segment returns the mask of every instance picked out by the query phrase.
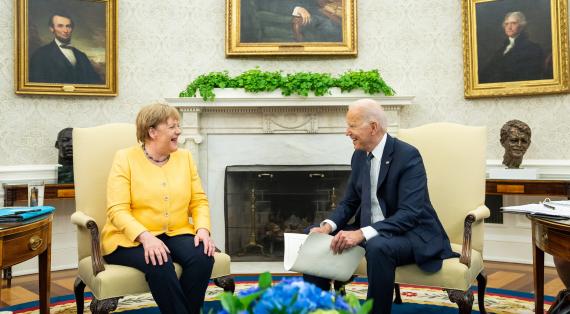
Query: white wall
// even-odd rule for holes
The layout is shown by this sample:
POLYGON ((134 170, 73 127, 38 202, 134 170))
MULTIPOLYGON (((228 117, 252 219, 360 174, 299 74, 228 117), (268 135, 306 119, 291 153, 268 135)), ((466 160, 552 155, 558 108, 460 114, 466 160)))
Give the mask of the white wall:
POLYGON ((527 122, 533 130, 533 142, 525 158, 532 159, 570 159, 570 125, 566 122, 570 114, 570 96, 565 95, 467 100, 463 98, 463 75, 460 1, 417 0, 397 1, 380 0, 370 1, 358 0, 359 54, 357 58, 338 59, 266 58, 242 58, 226 59, 224 55, 224 28, 225 0, 195 1, 143 1, 127 0, 119 1, 118 41, 119 54, 119 96, 114 98, 92 97, 67 97, 19 96, 14 94, 14 26, 14 0, 0 0, 0 112, 0 164, 5 165, 57 163, 57 152, 53 145, 58 131, 65 127, 85 127, 111 122, 132 122, 139 107, 150 102, 176 96, 191 79, 204 72, 227 69, 233 74, 258 66, 268 70, 281 69, 285 71, 303 70, 339 73, 349 69, 364 69, 379 68, 387 82, 393 86, 400 95, 416 95, 417 104, 404 110, 402 117, 402 127, 409 127, 436 121, 449 121, 489 127, 488 159, 502 158, 502 149, 498 143, 499 128, 506 121, 515 118, 527 122))

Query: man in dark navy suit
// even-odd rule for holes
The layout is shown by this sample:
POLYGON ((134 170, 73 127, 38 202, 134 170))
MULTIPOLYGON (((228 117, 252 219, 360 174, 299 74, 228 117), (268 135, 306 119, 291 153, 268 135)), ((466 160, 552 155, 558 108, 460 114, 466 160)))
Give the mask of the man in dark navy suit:
POLYGON ((49 24, 49 29, 54 35, 54 40, 49 44, 38 48, 33 54, 30 60, 29 73, 29 82, 48 83, 90 84, 100 84, 104 82, 99 75, 94 69, 86 54, 71 45, 71 40, 74 24, 72 18, 62 13, 56 13, 50 17, 49 24))
MULTIPOLYGON (((430 202, 427 185, 427 178, 421 155, 416 148, 387 134, 387 118, 381 107, 372 99, 362 99, 350 105, 346 118, 347 126, 346 135, 350 137, 355 149, 351 162, 351 173, 344 198, 328 219, 322 222, 319 227, 311 228, 310 232, 317 232, 335 235, 330 245, 333 252, 340 253, 344 250, 361 244, 366 250, 367 270, 369 283, 367 299, 374 299, 373 313, 387 314, 391 312, 396 267, 414 263, 427 272, 436 272, 441 268, 443 259, 459 256, 452 252, 448 238, 430 202), (351 218, 356 218, 355 228, 351 228, 348 224, 351 218)), ((330 290, 330 280, 306 275, 305 280, 312 282, 324 290, 330 290)))

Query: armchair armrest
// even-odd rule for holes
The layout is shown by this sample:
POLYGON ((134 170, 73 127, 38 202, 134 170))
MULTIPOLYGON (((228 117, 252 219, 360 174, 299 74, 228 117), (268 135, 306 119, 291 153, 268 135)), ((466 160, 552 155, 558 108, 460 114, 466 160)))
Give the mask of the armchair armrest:
POLYGON ((80 211, 77 211, 71 215, 71 222, 80 227, 87 229, 90 233, 91 243, 91 254, 93 274, 95 276, 100 272, 104 271, 105 269, 100 246, 99 234, 98 227, 94 219, 84 213, 80 211))
POLYGON ((490 215, 490 211, 485 205, 481 205, 483 206, 480 206, 476 209, 468 213, 468 217, 469 215, 473 215, 475 219, 475 221, 479 221, 489 217, 490 215))
POLYGON ((490 216, 490 210, 484 205, 482 205, 477 208, 469 212, 466 217, 464 221, 464 234, 463 239, 462 250, 460 258, 460 262, 470 268, 471 260, 471 245, 472 227, 473 223, 482 221, 485 217, 486 218, 490 216))

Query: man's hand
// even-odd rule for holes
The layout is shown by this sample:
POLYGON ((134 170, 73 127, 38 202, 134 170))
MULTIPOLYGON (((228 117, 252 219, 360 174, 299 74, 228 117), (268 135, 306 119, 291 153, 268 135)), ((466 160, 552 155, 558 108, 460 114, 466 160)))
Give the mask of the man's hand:
POLYGON ((302 19, 302 25, 306 25, 310 23, 311 23, 311 16, 310 12, 303 7, 299 7, 297 12, 302 19))
POLYGON ((331 242, 331 246, 330 247, 333 252, 337 254, 341 253, 345 250, 358 245, 366 239, 360 229, 355 231, 341 231, 335 236, 331 242))
POLYGON ((332 231, 332 226, 327 223, 323 223, 325 224, 321 227, 315 227, 310 229, 310 233, 319 233, 330 234, 332 231))
POLYGON ((201 228, 197 230, 194 241, 195 247, 197 247, 198 246, 200 241, 202 241, 204 245, 204 254, 208 255, 209 256, 213 256, 215 251, 215 245, 213 240, 210 236, 210 234, 208 230, 203 228, 201 228))
POLYGON ((170 253, 168 247, 158 238, 147 231, 143 231, 137 238, 137 241, 143 245, 144 251, 144 255, 146 264, 149 264, 149 260, 154 267, 157 263, 161 265, 166 262, 168 258, 167 253, 170 253))

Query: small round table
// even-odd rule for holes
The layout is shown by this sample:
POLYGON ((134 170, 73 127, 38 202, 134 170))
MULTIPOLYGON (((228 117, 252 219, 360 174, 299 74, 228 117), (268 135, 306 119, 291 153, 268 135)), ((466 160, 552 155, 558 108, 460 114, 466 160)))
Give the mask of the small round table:
MULTIPOLYGON (((49 313, 50 286, 51 268, 50 270, 51 258, 51 248, 52 224, 53 214, 48 214, 20 222, 0 223, 0 269, 6 268, 25 261, 37 256, 39 257, 39 279, 40 301, 40 313, 49 313)), ((0 285, 0 298, 1 296, 1 283, 0 285)))
POLYGON ((547 218, 541 218, 530 215, 526 216, 531 220, 532 226, 533 258, 534 289, 535 293, 535 313, 544 314, 544 252, 570 261, 570 220, 555 220, 547 218))

